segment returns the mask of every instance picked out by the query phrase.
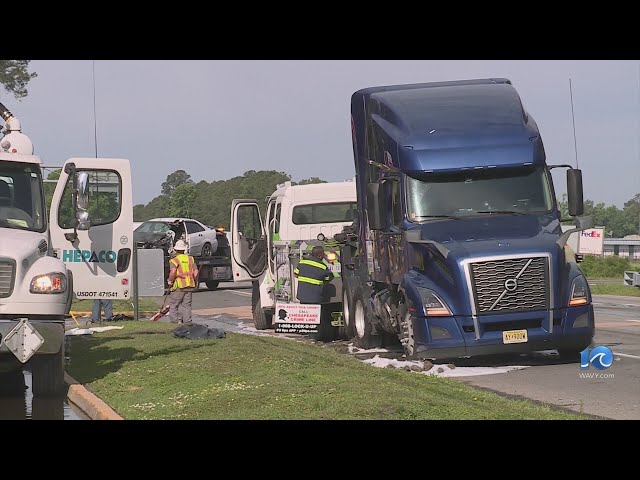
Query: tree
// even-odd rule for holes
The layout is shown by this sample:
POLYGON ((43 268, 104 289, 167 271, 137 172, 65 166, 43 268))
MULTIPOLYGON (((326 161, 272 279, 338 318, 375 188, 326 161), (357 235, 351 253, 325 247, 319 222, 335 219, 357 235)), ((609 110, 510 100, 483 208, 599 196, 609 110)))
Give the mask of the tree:
POLYGON ((297 185, 320 184, 318 183, 327 183, 327 181, 323 180, 318 177, 311 177, 308 179, 304 179, 297 183, 297 185))
POLYGON ((171 197, 174 190, 178 187, 185 184, 194 184, 189 174, 183 170, 178 170, 167 176, 166 181, 162 183, 162 187, 161 194, 171 197))
POLYGON ((192 184, 185 183, 176 187, 171 196, 171 201, 169 210, 170 216, 181 217, 185 217, 190 218, 193 210, 193 206, 196 196, 196 187, 192 184))
MULTIPOLYGON (((253 199, 257 200, 264 218, 266 207, 266 198, 276 190, 277 185, 291 180, 291 176, 287 173, 273 170, 265 171, 248 170, 242 175, 226 180, 219 180, 210 182, 202 181, 194 184, 184 172, 188 181, 171 189, 171 195, 163 194, 155 198, 145 206, 137 204, 134 208, 134 221, 143 221, 153 218, 175 216, 181 216, 196 219, 207 225, 229 228, 231 206, 232 200, 238 198, 253 199)), ((316 177, 306 179, 305 183, 324 183, 326 182, 316 177)), ((168 182, 177 178, 177 171, 167 177, 168 182)))
POLYGON ((152 200, 150 203, 145 206, 143 212, 140 212, 140 209, 134 210, 135 218, 134 216, 134 221, 145 221, 154 218, 169 217, 170 198, 164 195, 160 195, 152 200))
MULTIPOLYGON (((47 211, 51 208, 51 203, 56 187, 56 183, 49 182, 45 182, 44 187, 45 199, 47 211)), ((61 169, 57 169, 50 172, 47 176, 47 180, 58 180, 62 171, 61 169)))
POLYGON ((560 212, 560 216, 562 220, 568 219, 570 218, 569 213, 567 194, 565 193, 563 194, 562 195, 562 199, 557 201, 558 208, 560 212))
POLYGON ((640 234, 640 193, 638 193, 633 198, 626 202, 625 202, 623 211, 624 221, 627 231, 624 235, 636 234, 640 234))
POLYGON ((143 204, 138 204, 133 206, 133 221, 136 222, 142 222, 149 219, 145 217, 145 205, 143 204))
POLYGON ((12 94, 17 100, 27 96, 27 90, 26 86, 31 79, 38 76, 35 72, 28 72, 28 66, 31 60, 0 60, 0 82, 4 87, 5 91, 12 94))

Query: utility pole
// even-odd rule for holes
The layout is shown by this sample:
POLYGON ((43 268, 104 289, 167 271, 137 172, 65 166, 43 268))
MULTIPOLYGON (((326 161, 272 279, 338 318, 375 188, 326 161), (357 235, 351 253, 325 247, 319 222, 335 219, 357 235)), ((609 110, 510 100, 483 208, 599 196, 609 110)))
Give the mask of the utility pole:
POLYGON ((575 126, 575 122, 574 109, 573 102, 572 87, 571 78, 569 78, 569 87, 570 91, 571 109, 572 115, 573 131, 574 143, 574 147, 576 162, 576 168, 579 168, 578 160, 577 147, 576 131, 575 126))

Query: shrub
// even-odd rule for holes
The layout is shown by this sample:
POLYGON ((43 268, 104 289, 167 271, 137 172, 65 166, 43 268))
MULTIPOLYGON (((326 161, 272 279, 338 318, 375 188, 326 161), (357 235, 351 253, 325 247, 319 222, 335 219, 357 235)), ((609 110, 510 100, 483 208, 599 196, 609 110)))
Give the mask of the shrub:
POLYGON ((587 278, 622 278, 624 271, 639 270, 637 263, 630 262, 628 258, 614 255, 605 257, 594 256, 586 255, 583 260, 579 265, 587 278))

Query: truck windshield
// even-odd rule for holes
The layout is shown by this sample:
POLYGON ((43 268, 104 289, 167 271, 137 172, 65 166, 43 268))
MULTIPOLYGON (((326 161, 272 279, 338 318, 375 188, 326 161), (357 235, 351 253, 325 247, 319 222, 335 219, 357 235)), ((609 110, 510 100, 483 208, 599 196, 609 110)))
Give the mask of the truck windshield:
POLYGON ((432 218, 452 217, 456 218, 478 215, 505 214, 523 214, 549 212, 554 206, 551 186, 547 170, 543 167, 532 167, 479 169, 452 173, 434 173, 422 175, 418 178, 407 177, 407 215, 409 220, 415 222, 427 221, 432 218))
POLYGON ((11 228, 43 232, 46 228, 46 220, 40 167, 32 164, 8 163, 0 162, 0 228, 11 228))

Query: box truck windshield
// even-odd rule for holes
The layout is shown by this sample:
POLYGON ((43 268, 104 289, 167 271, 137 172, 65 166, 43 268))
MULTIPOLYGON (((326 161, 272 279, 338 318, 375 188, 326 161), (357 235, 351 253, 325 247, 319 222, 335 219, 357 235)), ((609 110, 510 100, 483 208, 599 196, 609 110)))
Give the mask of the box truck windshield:
POLYGON ((46 218, 44 214, 44 204, 42 192, 41 169, 35 165, 28 165, 11 162, 0 162, 0 228, 12 228, 40 232, 44 232, 46 228, 46 218))

